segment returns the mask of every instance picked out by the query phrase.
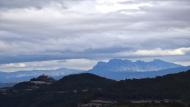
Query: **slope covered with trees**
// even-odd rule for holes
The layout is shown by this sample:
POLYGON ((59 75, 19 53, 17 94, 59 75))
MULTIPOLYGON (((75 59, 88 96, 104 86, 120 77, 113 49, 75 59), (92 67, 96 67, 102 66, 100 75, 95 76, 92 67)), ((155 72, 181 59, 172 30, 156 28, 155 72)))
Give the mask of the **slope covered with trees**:
MULTIPOLYGON (((29 90, 21 90, 15 86, 5 91, 0 93, 0 107, 76 107, 80 103, 84 103, 94 99, 104 99, 113 100, 119 102, 133 101, 144 100, 151 100, 151 101, 168 99, 170 101, 179 101, 188 104, 190 101, 190 70, 185 72, 178 73, 176 74, 172 74, 160 77, 153 78, 139 79, 130 79, 120 81, 116 81, 108 79, 91 74, 87 73, 67 76, 57 81, 55 81, 50 84, 43 85, 39 85, 38 88, 33 89, 29 90)), ((33 87, 33 85, 27 86, 29 80, 28 82, 20 83, 23 87, 33 87)))

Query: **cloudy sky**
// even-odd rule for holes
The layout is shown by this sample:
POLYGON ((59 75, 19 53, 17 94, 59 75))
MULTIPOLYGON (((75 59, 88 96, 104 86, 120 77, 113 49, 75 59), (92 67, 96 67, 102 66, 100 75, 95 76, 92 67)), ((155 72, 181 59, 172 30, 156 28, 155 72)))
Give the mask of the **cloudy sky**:
POLYGON ((39 69, 56 69, 62 67, 81 69, 90 69, 97 61, 106 60, 113 58, 119 58, 136 60, 139 59, 148 60, 158 58, 174 62, 185 65, 190 65, 190 0, 0 0, 0 71, 13 71, 39 69))

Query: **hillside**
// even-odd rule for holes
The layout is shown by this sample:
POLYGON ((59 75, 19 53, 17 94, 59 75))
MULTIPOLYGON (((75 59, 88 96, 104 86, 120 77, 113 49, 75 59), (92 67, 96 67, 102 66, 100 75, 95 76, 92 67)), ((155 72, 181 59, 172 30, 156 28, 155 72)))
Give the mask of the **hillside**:
POLYGON ((177 73, 151 79, 150 78, 144 79, 136 79, 117 81, 112 80, 97 76, 98 75, 89 74, 87 73, 67 76, 51 84, 43 86, 33 90, 27 90, 20 92, 18 88, 13 87, 13 88, 7 90, 6 93, 0 95, 0 106, 3 107, 42 107, 76 107, 77 104, 87 102, 94 99, 106 99, 113 100, 118 102, 140 100, 162 100, 167 99, 170 101, 178 101, 186 103, 190 102, 190 74, 190 70, 185 72, 177 73))

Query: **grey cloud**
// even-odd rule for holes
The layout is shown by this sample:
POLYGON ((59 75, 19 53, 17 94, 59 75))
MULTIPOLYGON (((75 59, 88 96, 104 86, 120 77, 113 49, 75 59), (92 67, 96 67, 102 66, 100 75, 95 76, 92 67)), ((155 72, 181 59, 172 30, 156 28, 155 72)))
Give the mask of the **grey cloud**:
MULTIPOLYGON (((8 0, 1 0, 0 3, 0 7, 3 8, 7 9, 12 8, 27 8, 31 7, 42 8, 42 7, 50 2, 51 2, 56 0, 10 0, 12 1, 8 0)), ((57 0, 55 1, 60 1, 61 0, 57 0)))
MULTIPOLYGON (((184 0, 180 1, 176 0, 140 0, 132 0, 127 0, 119 3, 123 5, 127 5, 145 3, 150 4, 141 6, 136 9, 116 9, 110 12, 105 13, 97 10, 96 8, 92 7, 85 5, 86 0, 75 0, 70 2, 61 0, 16 0, 12 1, 4 0, 0 0, 0 8, 6 8, 6 10, 0 10, 0 47, 1 55, 9 57, 10 56, 17 55, 10 60, 1 59, 1 62, 22 61, 47 60, 57 59, 78 58, 105 58, 122 57, 120 56, 115 56, 115 53, 125 51, 132 51, 146 49, 154 49, 158 48, 165 49, 175 49, 185 47, 190 47, 189 41, 190 29, 190 15, 188 14, 190 10, 189 4, 189 0, 184 0), (51 7, 48 3, 55 2, 61 5, 61 7, 56 5, 51 7), (74 1, 80 2, 84 2, 83 5, 77 5, 74 1), (26 55, 26 57, 22 57, 18 55, 26 55), (42 55, 47 54, 49 55, 42 55)), ((98 4, 92 4, 96 2, 92 0, 91 5, 100 5, 98 4)), ((135 58, 140 56, 131 56, 135 58)))

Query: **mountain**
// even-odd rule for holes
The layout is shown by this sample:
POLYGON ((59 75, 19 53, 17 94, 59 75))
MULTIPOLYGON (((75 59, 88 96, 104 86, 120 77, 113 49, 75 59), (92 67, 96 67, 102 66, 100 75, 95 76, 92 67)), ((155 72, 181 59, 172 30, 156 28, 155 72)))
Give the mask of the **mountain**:
POLYGON ((60 78, 66 75, 77 73, 79 73, 83 72, 82 70, 78 70, 63 68, 55 70, 41 70, 25 71, 9 72, 0 72, 0 83, 16 83, 29 80, 32 78, 42 75, 42 74, 47 75, 53 77, 57 79, 61 79, 60 78))
MULTIPOLYGON (((2 92, 0 92, 0 106, 3 107, 62 107, 77 107, 78 104, 88 102, 95 99, 106 99, 113 100, 119 103, 127 101, 152 101, 150 102, 157 101, 166 101, 175 104, 174 102, 178 102, 182 103, 189 104, 190 100, 190 71, 188 71, 179 73, 166 75, 161 77, 141 79, 130 79, 119 81, 112 80, 101 77, 88 73, 72 75, 66 76, 61 79, 57 81, 51 82, 51 84, 47 84, 34 89, 33 90, 34 85, 27 84, 33 82, 31 81, 19 83, 20 87, 29 87, 31 90, 23 90, 23 88, 16 88, 17 85, 2 92)), ((168 106, 171 107, 177 107, 175 106, 168 106)), ((163 107, 168 107, 167 105, 163 107)), ((150 103, 153 104, 155 103, 150 103)), ((158 107, 160 106, 155 106, 158 107)))
POLYGON ((172 73, 176 73, 182 71, 188 70, 190 67, 183 66, 176 64, 160 60, 157 59, 149 62, 140 61, 133 62, 129 60, 113 59, 108 62, 98 62, 90 71, 89 69, 89 73, 91 73, 102 76, 108 78, 113 79, 120 80, 128 78, 143 78, 160 76, 172 73))
POLYGON ((167 69, 181 67, 183 66, 172 63, 164 61, 158 59, 152 60, 154 61, 147 62, 141 61, 139 60, 135 62, 133 62, 129 60, 115 59, 111 59, 110 61, 106 63, 107 62, 98 62, 96 66, 92 69, 95 70, 109 71, 122 72, 135 72, 133 71, 138 72, 157 71, 167 69))
POLYGON ((2 86, 6 85, 3 83, 16 83, 29 80, 32 78, 39 76, 43 74, 59 79, 64 76, 71 74, 75 74, 84 72, 88 72, 94 74, 108 78, 118 80, 120 80, 128 78, 128 79, 135 78, 143 78, 160 76, 172 73, 175 73, 188 70, 190 67, 183 66, 168 62, 160 60, 157 59, 150 62, 139 61, 133 62, 129 60, 113 59, 108 62, 99 62, 92 69, 88 71, 84 71, 71 69, 63 68, 55 70, 39 70, 27 71, 7 72, 0 72, 0 84, 4 84, 2 86))

